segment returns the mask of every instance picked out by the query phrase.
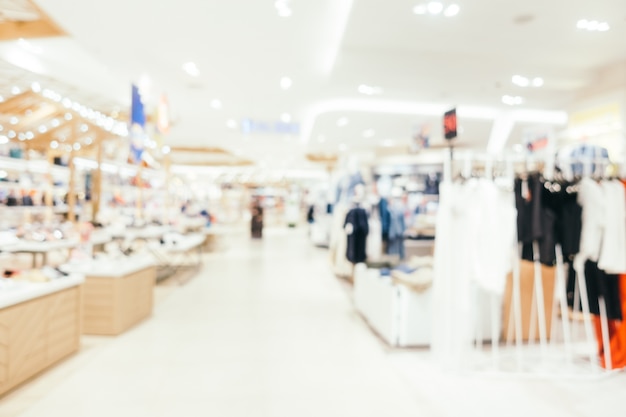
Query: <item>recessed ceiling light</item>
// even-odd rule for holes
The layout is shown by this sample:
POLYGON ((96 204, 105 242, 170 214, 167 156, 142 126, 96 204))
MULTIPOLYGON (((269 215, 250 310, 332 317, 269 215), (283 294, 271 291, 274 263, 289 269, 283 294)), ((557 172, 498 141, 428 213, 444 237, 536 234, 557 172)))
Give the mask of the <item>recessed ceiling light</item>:
POLYGON ((213 99, 210 104, 213 109, 217 110, 222 108, 222 102, 218 99, 213 99))
POLYGON ((419 4, 421 5, 416 5, 413 9, 413 13, 419 15, 423 15, 427 13, 427 6, 423 4, 419 4))
POLYGON ((458 15, 458 14, 460 11, 460 7, 456 4, 451 4, 445 9, 444 14, 447 17, 452 17, 458 15))
POLYGON ((369 95, 375 95, 380 94, 384 91, 381 87, 371 86, 363 84, 361 84, 360 86, 359 84, 357 91, 362 94, 369 95))
POLYGON ((41 85, 37 82, 33 82, 31 85, 31 87, 32 91, 37 92, 37 93, 41 91, 41 85))
POLYGON ((528 78, 518 75, 514 75, 512 78, 512 83, 518 86, 523 87, 527 87, 530 85, 530 81, 528 78))
POLYGON ((15 125, 19 123, 19 119, 17 117, 13 116, 12 116, 9 121, 11 125, 15 125))
POLYGON ((288 113, 285 113, 281 114, 280 118, 283 123, 287 123, 291 122, 291 115, 288 113))
POLYGON ((279 16, 282 17, 288 17, 292 15, 292 11, 289 5, 289 1, 287 0, 277 0, 275 3, 275 7, 279 16))
POLYGON ((535 77, 534 79, 533 77, 532 83, 533 87, 541 87, 544 85, 544 81, 543 78, 539 77, 535 77))
POLYGON ((337 120, 337 125, 338 127, 342 127, 346 126, 349 122, 348 118, 344 117, 342 117, 337 120))
POLYGON ((51 121, 52 128, 53 127, 58 127, 60 125, 60 121, 56 118, 51 121))
POLYGON ((20 94, 21 91, 19 87, 15 86, 13 86, 11 90, 12 94, 15 95, 20 94))
POLYGON ((81 147, 80 143, 76 142, 75 144, 74 142, 73 149, 77 151, 81 149, 81 147))
POLYGON ((8 130, 7 136, 12 139, 16 137, 17 135, 15 131, 11 130, 9 132, 8 130))
POLYGON ((280 85, 283 90, 288 90, 292 85, 292 80, 291 78, 284 76, 286 77, 282 77, 280 81, 280 85))
POLYGON ((590 31, 596 31, 605 32, 610 30, 610 26, 607 22, 603 22, 595 20, 582 19, 577 22, 576 26, 578 29, 590 31))
POLYGON ((375 136, 375 130, 373 129, 368 129, 363 132, 363 137, 366 138, 371 138, 375 136))
POLYGON ((182 67, 185 72, 191 76, 196 77, 200 76, 200 72, 197 66, 194 62, 188 62, 182 65, 182 67))
MULTIPOLYGON (((7 144, 9 142, 9 138, 6 136, 2 135, 1 137, 0 135, 0 144, 7 144)), ((3 178, 7 176, 5 175, 4 177, 0 177, 1 178, 3 178)))
POLYGON ((520 75, 514 75, 512 78, 512 83, 520 87, 536 87, 536 88, 544 86, 544 80, 540 77, 535 77, 531 79, 520 75))
POLYGON ((32 131, 27 131, 25 134, 26 139, 29 140, 33 139, 34 137, 34 135, 32 131))
POLYGON ((232 129, 236 129, 237 127, 237 122, 233 119, 229 119, 226 124, 228 128, 232 129))
POLYGON ((44 125, 40 125, 38 129, 39 132, 42 133, 46 133, 47 131, 47 127, 44 125))
POLYGON ((511 106, 523 104, 524 100, 521 96, 515 96, 505 95, 503 96, 502 97, 502 101, 503 103, 511 106))
POLYGON ((59 145, 60 144, 56 141, 52 141, 50 144, 50 147, 53 149, 57 149, 59 145))
POLYGON ((172 149, 168 146, 163 146, 161 150, 161 151, 165 156, 165 154, 169 154, 171 150, 172 149))
POLYGON ((428 12, 434 15, 436 15, 440 14, 443 10, 443 5, 441 2, 435 1, 430 1, 427 6, 428 12))

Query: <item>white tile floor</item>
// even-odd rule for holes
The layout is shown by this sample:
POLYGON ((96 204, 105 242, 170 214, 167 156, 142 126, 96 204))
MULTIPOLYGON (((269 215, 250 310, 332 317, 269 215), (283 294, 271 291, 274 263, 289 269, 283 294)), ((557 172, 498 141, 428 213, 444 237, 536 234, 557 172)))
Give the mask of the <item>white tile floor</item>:
POLYGON ((330 271, 327 252, 313 247, 308 243, 302 230, 267 231, 263 241, 251 241, 246 238, 223 253, 206 255, 203 270, 192 280, 179 288, 158 289, 161 293, 153 318, 118 338, 85 338, 82 352, 0 400, 0 417, 77 417, 244 416, 248 417, 355 416, 410 416, 507 415, 592 416, 604 409, 614 415, 626 415, 626 406, 622 400, 626 387, 626 375, 620 374, 596 380, 575 381, 456 376, 441 373, 432 365, 425 351, 390 351, 375 337, 355 313, 348 293, 330 271))

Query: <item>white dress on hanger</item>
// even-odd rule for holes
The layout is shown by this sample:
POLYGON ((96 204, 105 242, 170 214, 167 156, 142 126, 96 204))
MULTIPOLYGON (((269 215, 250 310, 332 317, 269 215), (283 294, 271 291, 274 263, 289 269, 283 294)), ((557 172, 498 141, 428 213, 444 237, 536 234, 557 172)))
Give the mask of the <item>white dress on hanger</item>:
POLYGON ((602 244, 598 262, 598 267, 606 272, 610 274, 619 274, 626 273, 626 195, 623 184, 618 181, 606 181, 601 182, 601 187, 604 193, 604 199, 605 203, 604 212, 604 232, 602 238, 602 244))

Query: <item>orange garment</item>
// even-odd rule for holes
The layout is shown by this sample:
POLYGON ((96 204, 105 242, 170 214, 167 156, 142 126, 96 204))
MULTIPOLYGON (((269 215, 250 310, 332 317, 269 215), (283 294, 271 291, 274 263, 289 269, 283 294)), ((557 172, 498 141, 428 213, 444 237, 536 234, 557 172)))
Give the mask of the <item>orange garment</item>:
MULTIPOLYGON (((626 367, 626 323, 623 321, 613 320, 609 320, 608 324, 612 369, 622 368, 626 367)), ((602 366, 606 368, 601 325, 601 320, 599 316, 594 316, 593 320, 595 327, 597 343, 598 343, 598 352, 602 366)), ((626 317, 626 274, 620 276, 620 298, 623 317, 626 317)))

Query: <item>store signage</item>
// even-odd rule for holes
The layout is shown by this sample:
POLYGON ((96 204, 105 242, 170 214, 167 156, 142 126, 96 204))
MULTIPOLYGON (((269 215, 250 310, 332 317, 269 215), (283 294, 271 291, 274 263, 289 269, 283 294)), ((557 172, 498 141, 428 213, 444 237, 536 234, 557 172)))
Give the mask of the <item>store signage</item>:
POLYGON ((297 123, 288 123, 280 121, 261 121, 249 119, 244 119, 241 123, 241 131, 245 134, 282 134, 297 135, 300 131, 300 125, 297 123))
POLYGON ((457 137, 457 123, 456 108, 446 112, 444 115, 444 119, 443 123, 444 127, 444 133, 445 139, 450 140, 457 137))

